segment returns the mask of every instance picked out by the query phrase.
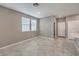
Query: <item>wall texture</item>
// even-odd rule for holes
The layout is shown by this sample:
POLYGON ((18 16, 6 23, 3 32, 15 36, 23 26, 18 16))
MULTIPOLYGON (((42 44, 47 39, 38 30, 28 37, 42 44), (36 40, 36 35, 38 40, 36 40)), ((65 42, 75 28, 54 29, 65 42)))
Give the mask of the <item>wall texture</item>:
POLYGON ((53 37, 54 31, 53 32, 54 28, 54 21, 53 17, 48 17, 40 19, 40 35, 49 37, 53 37))
MULTIPOLYGON (((7 9, 8 8, 0 7, 0 47, 10 44, 20 41, 22 41, 22 40, 30 38, 35 36, 38 35, 38 31, 36 32, 22 32, 21 29, 21 17, 23 16, 28 17, 30 16, 25 15, 15 11, 7 9)), ((38 24, 38 26, 39 26, 39 25, 38 24)), ((38 28, 37 27, 37 29, 38 29, 38 28)))

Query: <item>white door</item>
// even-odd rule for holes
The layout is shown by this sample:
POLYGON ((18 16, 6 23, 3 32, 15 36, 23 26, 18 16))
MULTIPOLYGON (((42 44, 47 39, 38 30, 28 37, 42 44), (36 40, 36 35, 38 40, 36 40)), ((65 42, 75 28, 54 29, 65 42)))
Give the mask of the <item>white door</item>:
POLYGON ((62 22, 58 22, 58 36, 64 36, 65 38, 65 22, 64 21, 62 22))

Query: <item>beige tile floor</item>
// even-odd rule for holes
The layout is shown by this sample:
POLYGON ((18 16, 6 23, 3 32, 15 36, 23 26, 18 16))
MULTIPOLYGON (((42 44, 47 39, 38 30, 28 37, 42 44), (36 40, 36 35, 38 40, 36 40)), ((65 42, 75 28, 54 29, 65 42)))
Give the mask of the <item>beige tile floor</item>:
POLYGON ((0 49, 0 55, 3 56, 78 56, 79 54, 79 53, 73 43, 72 40, 68 40, 63 38, 59 38, 54 40, 55 39, 44 39, 40 37, 35 37, 37 38, 25 40, 24 42, 11 46, 3 49, 0 49))

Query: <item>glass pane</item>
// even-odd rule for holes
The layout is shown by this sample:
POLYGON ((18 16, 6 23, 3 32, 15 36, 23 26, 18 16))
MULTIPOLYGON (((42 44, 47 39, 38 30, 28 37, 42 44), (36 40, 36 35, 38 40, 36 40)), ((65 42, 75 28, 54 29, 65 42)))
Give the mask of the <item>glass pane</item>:
POLYGON ((29 31, 30 31, 29 24, 27 25, 22 25, 22 32, 29 31))
POLYGON ((31 20, 31 31, 36 31, 37 24, 37 20, 31 20))
POLYGON ((28 18, 22 17, 22 32, 29 31, 30 31, 30 19, 28 18))
POLYGON ((28 18, 22 17, 22 24, 30 24, 30 19, 28 18))

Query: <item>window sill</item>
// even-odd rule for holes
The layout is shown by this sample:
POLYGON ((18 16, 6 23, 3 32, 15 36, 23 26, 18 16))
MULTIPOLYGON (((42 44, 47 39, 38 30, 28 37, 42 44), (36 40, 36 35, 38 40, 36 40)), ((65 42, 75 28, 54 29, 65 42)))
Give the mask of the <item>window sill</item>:
POLYGON ((22 32, 26 32, 24 33, 29 32, 38 32, 36 31, 20 31, 22 32))

